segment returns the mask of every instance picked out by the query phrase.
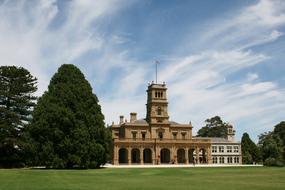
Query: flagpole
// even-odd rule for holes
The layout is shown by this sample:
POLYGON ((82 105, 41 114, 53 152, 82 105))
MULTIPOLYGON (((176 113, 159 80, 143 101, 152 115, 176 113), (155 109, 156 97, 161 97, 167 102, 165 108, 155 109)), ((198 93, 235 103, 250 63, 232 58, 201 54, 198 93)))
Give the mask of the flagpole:
POLYGON ((158 72, 158 67, 159 61, 156 60, 155 62, 156 66, 156 83, 157 85, 158 72))
POLYGON ((157 83, 157 64, 158 64, 156 60, 156 85, 157 83))

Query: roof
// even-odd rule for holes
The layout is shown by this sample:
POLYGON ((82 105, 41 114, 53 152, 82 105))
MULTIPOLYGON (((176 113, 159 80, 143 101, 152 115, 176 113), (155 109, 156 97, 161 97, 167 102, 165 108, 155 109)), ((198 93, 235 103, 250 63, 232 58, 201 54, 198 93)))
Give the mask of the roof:
POLYGON ((166 89, 166 85, 164 84, 157 84, 153 83, 149 85, 148 88, 148 89, 153 88, 162 89, 166 89))
POLYGON ((229 141, 229 140, 225 138, 215 137, 193 137, 193 139, 210 139, 212 143, 240 143, 236 141, 229 141))
POLYGON ((146 120, 144 119, 141 119, 134 121, 134 124, 148 124, 146 120))
POLYGON ((168 122, 172 125, 180 125, 180 124, 174 121, 170 121, 168 122))
MULTIPOLYGON (((122 125, 134 125, 145 126, 150 124, 145 120, 147 119, 138 119, 140 120, 136 120, 133 122, 128 122, 122 123, 122 125)), ((175 127, 192 127, 192 125, 190 124, 181 124, 177 122, 173 121, 169 121, 170 126, 175 127)), ((118 125, 112 125, 114 128, 119 127, 120 127, 121 124, 118 125)))

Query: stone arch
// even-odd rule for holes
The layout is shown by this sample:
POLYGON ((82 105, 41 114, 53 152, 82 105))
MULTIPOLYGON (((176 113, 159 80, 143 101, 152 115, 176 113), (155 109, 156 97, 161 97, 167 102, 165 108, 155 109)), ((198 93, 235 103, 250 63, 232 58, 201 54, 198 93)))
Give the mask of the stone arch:
POLYGON ((128 152, 126 148, 122 148, 120 149, 119 150, 119 164, 124 164, 128 163, 128 152))
POLYGON ((186 160, 185 155, 185 150, 181 148, 177 150, 177 161, 180 165, 181 164, 185 163, 186 160))
POLYGON ((135 148, 133 150, 132 148, 131 155, 131 162, 134 163, 140 163, 140 153, 139 149, 135 148))
POLYGON ((170 150, 166 148, 162 148, 164 149, 161 149, 160 154, 160 162, 163 164, 169 164, 170 162, 170 150))
POLYGON ((194 148, 190 148, 188 151, 189 164, 190 163, 192 163, 193 164, 195 160, 194 153, 195 153, 195 149, 194 148))
POLYGON ((152 163, 152 152, 150 148, 145 148, 143 152, 143 162, 146 163, 152 163))

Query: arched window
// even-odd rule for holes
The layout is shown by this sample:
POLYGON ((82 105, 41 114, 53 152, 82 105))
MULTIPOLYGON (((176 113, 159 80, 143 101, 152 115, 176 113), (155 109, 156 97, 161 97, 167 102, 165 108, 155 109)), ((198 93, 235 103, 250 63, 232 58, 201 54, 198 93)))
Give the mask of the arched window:
POLYGON ((157 115, 161 115, 161 107, 158 107, 157 111, 157 115))

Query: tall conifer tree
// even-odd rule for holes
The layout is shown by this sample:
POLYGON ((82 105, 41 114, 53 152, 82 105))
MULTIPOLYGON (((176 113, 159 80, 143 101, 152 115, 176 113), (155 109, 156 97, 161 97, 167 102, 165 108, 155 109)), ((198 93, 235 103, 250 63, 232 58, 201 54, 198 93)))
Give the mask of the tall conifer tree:
POLYGON ((262 158, 260 150, 254 142, 252 141, 247 133, 244 133, 241 140, 242 155, 243 163, 246 164, 258 163, 260 162, 262 158))
POLYGON ((39 100, 37 105, 33 114, 33 120, 31 125, 28 129, 28 133, 33 149, 34 157, 33 164, 56 168, 72 168, 76 167, 85 168, 93 168, 98 167, 106 162, 107 145, 106 140, 106 133, 104 123, 104 117, 101 112, 101 108, 98 102, 98 98, 92 92, 92 88, 79 69, 73 65, 65 64, 59 68, 57 73, 51 79, 48 89, 39 100))
POLYGON ((27 70, 21 67, 11 66, 1 66, 0 69, 0 167, 15 167, 20 165, 22 161, 20 150, 20 140, 22 132, 25 126, 30 122, 31 118, 31 113, 35 104, 36 97, 32 94, 37 90, 36 84, 38 80, 30 74, 27 70))

